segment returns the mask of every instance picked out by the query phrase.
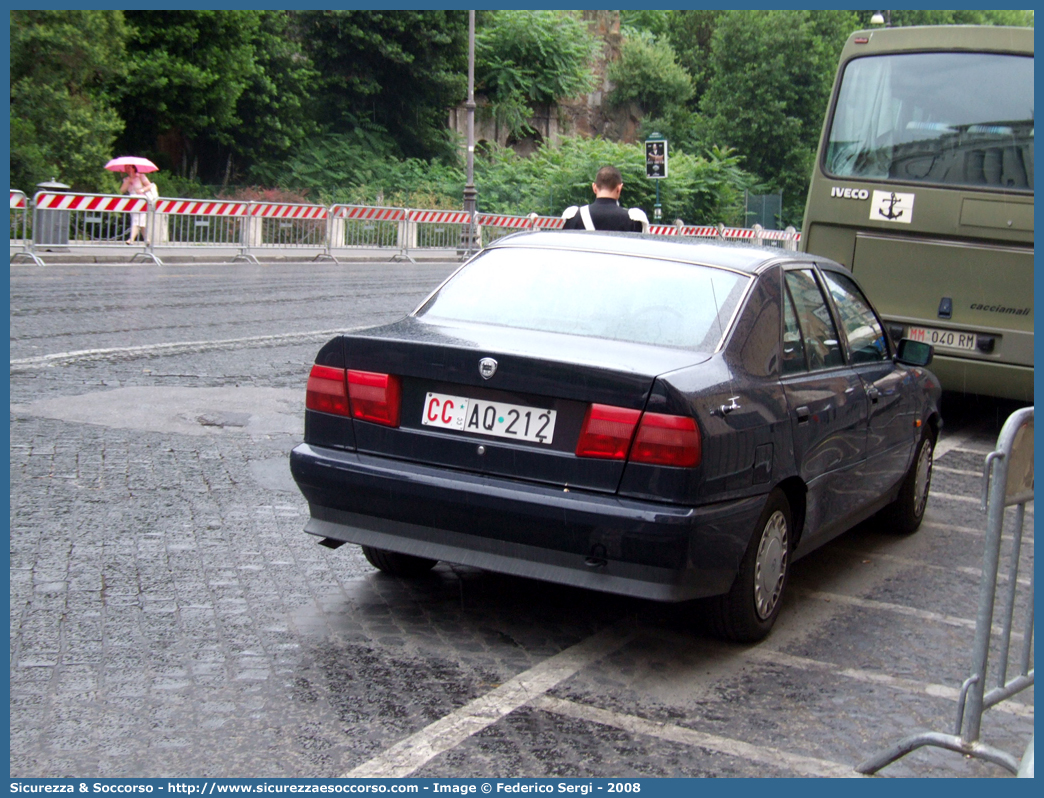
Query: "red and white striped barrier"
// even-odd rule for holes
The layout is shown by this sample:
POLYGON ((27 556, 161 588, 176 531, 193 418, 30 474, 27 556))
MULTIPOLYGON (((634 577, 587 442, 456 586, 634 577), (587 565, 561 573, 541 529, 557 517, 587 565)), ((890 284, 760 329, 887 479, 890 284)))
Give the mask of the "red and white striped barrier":
POLYGON ((96 211, 127 212, 144 212, 148 210, 148 201, 142 197, 134 197, 88 194, 75 194, 40 192, 34 197, 34 206, 38 209, 96 211))
POLYGON ((336 205, 331 208, 331 215, 335 218, 354 219, 370 221, 404 221, 407 217, 407 211, 402 208, 371 206, 336 205))
POLYGON ((160 213, 180 215, 221 216, 246 216, 249 204, 244 202, 216 201, 211 200, 175 199, 161 199, 156 202, 156 211, 160 213))
POLYGON ((718 228, 711 226, 682 226, 680 234, 693 237, 718 237, 718 228))
POLYGON ((24 209, 27 205, 27 199, 24 193, 20 191, 10 190, 10 209, 24 209))
POLYGON ((517 229, 531 229, 533 219, 527 216, 502 215, 498 214, 478 213, 476 223, 482 227, 499 227, 517 229))
POLYGON ((470 213, 463 211, 418 210, 409 209, 407 212, 408 221, 416 223, 461 224, 470 224, 471 220, 470 213))
POLYGON ((300 204, 254 203, 250 205, 249 216, 261 218, 300 219, 327 219, 328 211, 325 206, 300 204))
POLYGON ((557 230, 563 228, 566 220, 562 217, 544 216, 537 216, 533 218, 533 228, 543 230, 557 230))

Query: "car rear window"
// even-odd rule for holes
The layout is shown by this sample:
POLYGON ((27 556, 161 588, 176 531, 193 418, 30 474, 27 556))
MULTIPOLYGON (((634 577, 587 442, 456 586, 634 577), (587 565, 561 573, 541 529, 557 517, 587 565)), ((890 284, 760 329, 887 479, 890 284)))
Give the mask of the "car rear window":
POLYGON ((750 276, 719 268, 639 257, 579 251, 512 248, 489 249, 453 276, 416 314, 429 320, 441 319, 474 322, 713 352, 721 341, 750 280, 750 276))

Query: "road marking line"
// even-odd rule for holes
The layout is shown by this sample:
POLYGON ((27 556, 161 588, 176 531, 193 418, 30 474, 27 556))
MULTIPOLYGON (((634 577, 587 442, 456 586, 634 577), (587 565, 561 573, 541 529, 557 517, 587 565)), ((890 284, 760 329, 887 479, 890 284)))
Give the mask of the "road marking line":
POLYGON ((962 435, 956 435, 952 437, 944 436, 938 441, 933 452, 933 459, 938 459, 954 450, 960 449, 980 432, 973 429, 966 432, 962 435))
MULTIPOLYGON (((954 571, 978 578, 981 574, 981 568, 965 566, 943 566, 921 560, 864 549, 846 547, 835 544, 836 550, 850 554, 854 556, 872 560, 882 560, 924 570, 934 570, 949 573, 954 571)), ((1021 576, 1016 579, 1018 585, 1030 586, 1031 582, 1030 578, 1021 576)), ((998 584, 1006 584, 1009 576, 1005 573, 998 573, 998 584)))
POLYGON ((188 352, 198 352, 254 345, 264 345, 300 342, 318 338, 327 338, 347 332, 363 329, 365 324, 356 327, 248 337, 210 341, 173 342, 145 345, 69 351, 27 358, 11 359, 10 366, 12 371, 16 371, 70 364, 80 361, 132 358, 157 354, 167 355, 188 352))
POLYGON ((941 466, 933 463, 933 472, 942 472, 974 477, 982 478, 982 472, 973 471, 968 469, 963 469, 941 466))
POLYGON ((834 602, 867 609, 884 610, 921 619, 964 628, 974 629, 976 625, 976 620, 953 616, 894 603, 862 598, 829 592, 799 589, 798 593, 808 597, 829 602, 834 602))
MULTIPOLYGON (((828 602, 834 602, 867 609, 882 610, 930 621, 963 628, 976 629, 976 620, 958 617, 898 604, 821 591, 798 589, 799 594, 812 598, 828 602)), ((1023 635, 1013 631, 1011 635, 1011 640, 1022 639, 1023 635)), ((1002 631, 1000 627, 996 626, 992 630, 999 635, 1002 631)))
POLYGON ((853 766, 788 752, 772 747, 756 745, 671 724, 648 720, 550 696, 542 695, 529 702, 532 707, 568 717, 600 724, 635 734, 640 734, 690 746, 698 747, 746 760, 783 768, 806 776, 821 777, 843 777, 860 778, 853 766))
POLYGON ((978 505, 981 505, 981 497, 971 497, 939 492, 939 491, 932 490, 930 493, 930 498, 967 503, 978 505))
POLYGON ((416 733, 398 742, 374 758, 345 773, 341 778, 405 778, 435 757, 449 750, 575 674, 585 667, 619 649, 634 637, 633 629, 611 628, 586 639, 511 679, 489 693, 474 700, 416 733))
MULTIPOLYGON (((985 534, 985 529, 979 529, 929 521, 923 521, 922 526, 940 530, 957 532, 979 536, 984 538, 985 534)), ((1028 524, 1024 530, 1022 540, 1023 545, 1029 544, 1033 544, 1032 525, 1033 516, 1031 512, 1026 512, 1026 519, 1028 524)), ((1002 532, 1002 540, 1009 541, 1013 538, 1013 533, 1002 532)))
MULTIPOLYGON (((799 669, 827 672, 861 682, 879 685, 905 692, 958 701, 960 694, 959 688, 938 684, 913 680, 858 668, 848 668, 832 663, 792 655, 776 650, 759 647, 750 651, 750 655, 753 659, 765 664, 777 664, 799 669)), ((1024 718, 1032 718, 1034 714, 1034 707, 1008 700, 995 705, 992 709, 1024 718)))

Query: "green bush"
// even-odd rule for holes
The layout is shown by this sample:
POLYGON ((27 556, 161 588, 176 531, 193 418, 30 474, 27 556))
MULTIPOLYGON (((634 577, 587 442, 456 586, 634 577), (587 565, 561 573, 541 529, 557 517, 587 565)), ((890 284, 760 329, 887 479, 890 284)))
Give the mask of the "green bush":
MULTIPOLYGON (((604 165, 615 165, 621 172, 625 183, 620 203, 627 207, 642 207, 652 220, 656 196, 656 181, 645 177, 644 147, 640 144, 624 144, 576 137, 564 140, 559 147, 544 146, 531 158, 521 158, 509 150, 495 150, 490 161, 476 163, 476 184, 479 192, 478 207, 484 211, 505 213, 559 215, 567 206, 586 204, 593 199, 591 184, 598 169, 604 165)), ((743 190, 756 188, 754 179, 739 167, 735 152, 715 149, 703 156, 694 156, 678 151, 670 152, 669 177, 660 182, 660 198, 665 222, 680 218, 689 223, 710 223, 741 224, 743 217, 743 190)))

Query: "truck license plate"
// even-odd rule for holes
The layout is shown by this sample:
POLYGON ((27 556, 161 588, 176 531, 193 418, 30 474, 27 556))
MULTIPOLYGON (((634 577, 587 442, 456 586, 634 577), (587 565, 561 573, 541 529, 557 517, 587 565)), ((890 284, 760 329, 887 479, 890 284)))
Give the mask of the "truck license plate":
POLYGON ((911 327, 906 335, 910 339, 931 344, 939 349, 948 349, 966 351, 975 350, 977 345, 977 336, 973 333, 918 327, 911 327))

